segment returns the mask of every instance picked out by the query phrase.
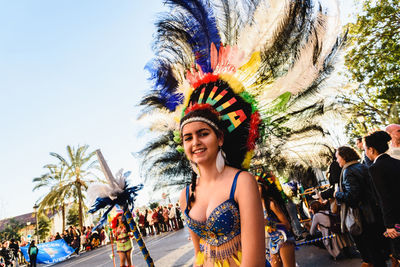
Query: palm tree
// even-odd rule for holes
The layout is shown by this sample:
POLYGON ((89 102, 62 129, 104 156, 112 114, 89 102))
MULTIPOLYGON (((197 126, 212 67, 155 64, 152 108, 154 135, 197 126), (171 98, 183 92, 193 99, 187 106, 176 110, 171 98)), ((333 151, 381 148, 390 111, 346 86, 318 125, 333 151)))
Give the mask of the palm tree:
POLYGON ((67 183, 63 187, 74 200, 74 202, 78 203, 79 217, 79 226, 81 230, 83 227, 83 209, 88 209, 84 203, 85 195, 84 193, 87 189, 90 182, 98 181, 97 177, 89 171, 94 168, 98 169, 97 160, 92 161, 93 156, 95 156, 95 151, 88 153, 87 152, 89 145, 80 146, 76 149, 68 145, 66 148, 67 149, 68 157, 67 159, 63 157, 59 154, 51 151, 50 155, 58 159, 60 165, 66 168, 68 178, 67 183), (91 176, 97 179, 89 179, 90 175, 91 176))
POLYGON ((69 189, 66 185, 68 184, 68 177, 67 166, 52 164, 48 164, 43 167, 49 170, 44 174, 39 177, 34 178, 33 181, 36 185, 34 186, 33 191, 46 187, 46 188, 50 188, 49 193, 40 200, 38 204, 39 207, 38 212, 39 214, 44 213, 49 209, 53 211, 57 210, 57 211, 61 210, 62 216, 62 225, 65 230, 65 208, 66 202, 71 196, 69 189))

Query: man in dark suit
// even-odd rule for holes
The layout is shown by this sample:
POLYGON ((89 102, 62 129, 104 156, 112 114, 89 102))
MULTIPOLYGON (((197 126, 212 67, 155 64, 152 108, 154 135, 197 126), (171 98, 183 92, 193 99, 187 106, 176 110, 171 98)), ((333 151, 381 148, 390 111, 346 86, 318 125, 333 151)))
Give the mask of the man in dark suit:
POLYGON ((400 261, 400 233, 395 229, 395 225, 400 223, 400 160, 395 159, 385 153, 388 149, 388 141, 390 141, 390 136, 385 132, 379 131, 365 137, 365 148, 366 154, 373 162, 369 169, 369 172, 373 180, 379 199, 383 215, 383 218, 386 229, 385 235, 391 239, 393 254, 400 261))

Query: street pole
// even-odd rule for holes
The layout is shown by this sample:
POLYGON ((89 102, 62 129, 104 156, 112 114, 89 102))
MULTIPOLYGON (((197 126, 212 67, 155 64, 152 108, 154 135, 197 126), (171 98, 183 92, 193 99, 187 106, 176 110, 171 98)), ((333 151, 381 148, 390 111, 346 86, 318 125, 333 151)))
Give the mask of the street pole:
POLYGON ((36 238, 36 244, 38 244, 38 238, 39 240, 38 235, 38 216, 37 211, 38 207, 36 203, 33 208, 35 213, 36 223, 36 236, 35 234, 36 238))

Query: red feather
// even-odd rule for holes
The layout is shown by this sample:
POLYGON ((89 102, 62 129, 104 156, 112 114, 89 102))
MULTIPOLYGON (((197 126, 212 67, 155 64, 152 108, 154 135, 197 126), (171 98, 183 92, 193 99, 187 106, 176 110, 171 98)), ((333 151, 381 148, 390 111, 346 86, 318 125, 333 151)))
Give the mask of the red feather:
POLYGON ((185 115, 195 110, 202 110, 207 109, 211 111, 213 113, 218 117, 220 116, 219 112, 216 111, 211 105, 207 103, 208 104, 200 104, 196 103, 196 104, 188 106, 188 107, 185 111, 185 115))
POLYGON ((208 73, 206 74, 198 80, 192 84, 193 88, 196 88, 203 84, 209 83, 212 82, 216 82, 219 78, 219 76, 211 73, 208 73))
POLYGON ((255 143, 257 139, 259 136, 259 125, 261 121, 260 116, 258 111, 257 111, 251 115, 250 121, 250 125, 249 134, 247 142, 247 149, 250 151, 254 149, 255 147, 255 143))

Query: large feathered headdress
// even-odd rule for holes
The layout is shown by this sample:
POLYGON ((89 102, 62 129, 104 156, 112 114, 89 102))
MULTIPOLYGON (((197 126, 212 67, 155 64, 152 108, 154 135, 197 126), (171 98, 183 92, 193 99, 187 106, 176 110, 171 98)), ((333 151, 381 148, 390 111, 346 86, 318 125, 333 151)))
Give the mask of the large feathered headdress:
POLYGON ((154 171, 154 162, 160 162, 159 172, 176 167, 185 157, 179 157, 180 145, 174 133, 178 128, 177 122, 187 107, 196 104, 209 104, 220 113, 225 129, 229 136, 224 145, 227 155, 240 155, 234 166, 248 168, 255 150, 257 164, 273 163, 273 161, 301 162, 306 164, 315 159, 319 159, 322 150, 329 154, 330 145, 327 131, 320 123, 325 115, 330 113, 332 105, 331 96, 335 94, 336 87, 326 86, 322 91, 322 84, 333 70, 333 63, 336 53, 342 44, 343 39, 338 37, 340 30, 336 1, 329 1, 332 6, 323 6, 323 1, 297 0, 273 0, 267 1, 257 0, 166 0, 172 10, 158 21, 154 45, 155 57, 147 66, 154 84, 154 89, 140 101, 144 108, 143 118, 153 118, 159 114, 163 116, 162 121, 155 119, 150 129, 160 132, 162 136, 174 136, 162 142, 158 139, 143 150, 142 155, 154 171), (159 156, 164 158, 167 152, 176 160, 172 165, 158 160, 159 156))

